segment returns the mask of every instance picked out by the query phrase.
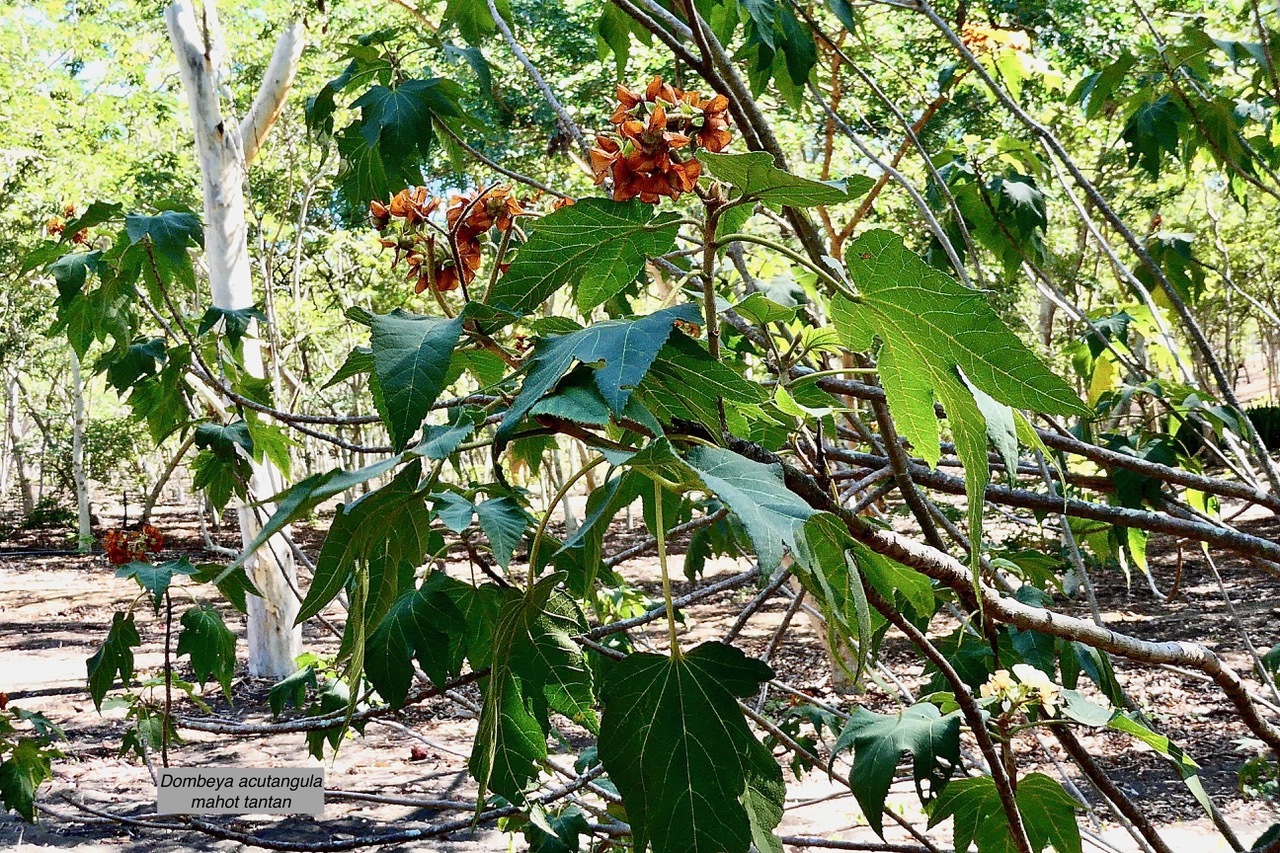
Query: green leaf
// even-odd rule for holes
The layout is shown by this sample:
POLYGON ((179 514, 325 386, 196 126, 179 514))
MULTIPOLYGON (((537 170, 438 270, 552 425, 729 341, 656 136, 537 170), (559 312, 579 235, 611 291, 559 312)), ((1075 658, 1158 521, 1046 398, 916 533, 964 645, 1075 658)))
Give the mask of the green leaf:
POLYGON ((156 375, 138 380, 132 386, 128 401, 135 417, 145 421, 151 438, 158 444, 170 434, 188 423, 189 413, 186 395, 185 368, 189 361, 189 354, 184 346, 181 351, 170 351, 167 365, 156 375))
POLYGON ((113 353, 99 362, 98 367, 105 366, 107 379, 110 385, 119 392, 125 392, 141 378, 156 374, 167 358, 166 345, 163 338, 141 339, 131 344, 120 354, 113 353))
MULTIPOLYGON (((174 210, 164 210, 153 216, 131 214, 125 217, 126 233, 131 243, 148 242, 160 274, 175 277, 192 289, 195 283, 194 269, 188 247, 203 247, 203 227, 198 216, 188 211, 174 210)), ((146 275, 152 277, 149 268, 146 275)))
POLYGON ((343 363, 328 381, 322 386, 322 390, 333 386, 354 376, 372 373, 374 369, 372 350, 367 347, 355 347, 347 356, 343 363))
POLYGON ((427 414, 443 388, 452 353, 461 335, 462 320, 420 316, 397 309, 388 315, 375 315, 372 319, 371 343, 374 371, 385 402, 385 411, 381 412, 394 446, 398 449, 404 448, 417 432, 427 414))
POLYGON ((268 460, 288 479, 291 469, 291 461, 290 448, 300 446, 282 426, 266 421, 258 412, 246 409, 245 414, 245 421, 252 447, 252 457, 260 463, 268 460))
POLYGON ((82 292, 89 273, 98 271, 102 253, 98 250, 89 252, 75 252, 61 256, 46 267, 46 271, 53 276, 59 292, 59 305, 68 305, 74 297, 82 292))
POLYGON ((610 51, 615 57, 616 74, 618 79, 625 79, 627 63, 631 52, 631 36, 633 35, 644 44, 651 44, 652 34, 628 15, 622 9, 611 4, 606 4, 601 11, 601 15, 596 24, 596 31, 598 55, 601 62, 607 61, 610 51))
POLYGON ((1075 690, 1063 690, 1062 714, 1067 718, 1093 728, 1107 728, 1127 734, 1145 744, 1170 762, 1196 798, 1209 813, 1213 810, 1199 777, 1200 767, 1181 747, 1166 736, 1158 733, 1132 713, 1104 707, 1090 700, 1075 690))
POLYGON ((244 420, 238 419, 227 425, 208 422, 199 424, 195 431, 194 443, 197 448, 210 451, 217 458, 224 461, 232 461, 249 458, 253 455, 254 445, 247 425, 244 420))
POLYGON ((794 319, 797 309, 793 307, 787 307, 770 299, 762 293, 757 291, 751 294, 745 299, 733 306, 732 310, 757 325, 763 326, 775 322, 784 322, 794 319))
POLYGON ((337 136, 338 148, 344 162, 338 179, 341 193, 351 210, 362 212, 371 199, 384 199, 407 186, 424 183, 420 165, 429 157, 436 138, 433 122, 439 118, 461 115, 457 100, 463 91, 455 82, 440 78, 405 80, 393 88, 375 84, 350 105, 360 111, 360 117, 337 136))
POLYGON ((698 445, 689 450, 686 461, 695 474, 735 513, 745 526, 758 555, 762 570, 770 571, 781 563, 785 548, 795 553, 797 540, 806 522, 818 512, 785 486, 780 465, 759 463, 725 449, 698 445))
POLYGON ((1274 676, 1280 675, 1280 644, 1277 644, 1260 657, 1265 669, 1274 676))
MULTIPOLYGON (((937 799, 930 814, 930 827, 949 817, 954 817, 954 842, 956 850, 966 850, 976 841, 978 853, 1011 853, 1016 850, 995 784, 989 776, 952 781, 937 799)), ((1026 829, 1033 853, 1040 853, 1051 844, 1056 853, 1082 853, 1082 842, 1075 814, 1077 803, 1056 780, 1039 773, 1031 773, 1019 780, 1016 793, 1016 804, 1026 829)))
POLYGON ((675 321, 700 322, 701 316, 696 305, 685 304, 665 309, 634 320, 613 320, 594 324, 584 329, 566 334, 547 337, 539 340, 520 391, 497 430, 496 438, 500 443, 508 439, 520 421, 556 384, 577 362, 597 366, 594 375, 596 384, 612 412, 619 415, 624 410, 633 390, 643 379, 670 335, 675 321))
POLYGON ((465 632, 466 624, 464 617, 445 590, 445 575, 434 571, 419 588, 406 593, 396 600, 386 615, 368 638, 365 659, 365 671, 370 682, 384 700, 395 709, 404 705, 413 676, 412 658, 416 657, 423 670, 439 688, 443 689, 449 678, 457 673, 456 666, 451 666, 450 648, 451 638, 465 632))
POLYGON ((185 556, 180 558, 154 565, 146 562, 135 561, 117 568, 116 578, 134 578, 143 589, 151 593, 154 608, 157 613, 174 576, 179 575, 194 575, 198 570, 185 556))
POLYGON ((445 43, 443 47, 445 57, 454 62, 465 62, 475 75, 480 95, 489 101, 493 102, 494 87, 491 67, 479 47, 460 47, 452 43, 445 43))
POLYGON ((197 330, 197 335, 204 335, 217 327, 232 346, 237 346, 248 332, 251 325, 255 320, 266 325, 268 317, 259 309, 254 307, 235 309, 220 308, 215 306, 208 309, 202 317, 197 330))
POLYGON ((123 212, 123 205, 119 203, 104 202, 100 200, 95 200, 86 208, 85 212, 78 217, 67 222, 61 235, 60 242, 64 242, 74 237, 79 231, 106 223, 118 220, 123 212))
POLYGON ((1276 844, 1280 841, 1280 823, 1274 823, 1254 842, 1250 849, 1254 853, 1260 853, 1274 849, 1276 844))
MULTIPOLYGON (((12 711, 16 719, 30 723, 35 731, 38 738, 46 742, 55 741, 67 741, 68 739, 64 729, 51 721, 43 713, 29 711, 13 706, 12 711)), ((0 724, 1 729, 6 724, 0 724)))
MULTIPOLYGON (((943 716, 935 705, 922 703, 910 707, 896 715, 879 714, 860 707, 854 711, 833 747, 832 757, 851 747, 854 752, 854 761, 850 772, 849 783, 871 828, 882 837, 884 804, 902 754, 911 753, 916 791, 925 804, 943 792, 953 772, 961 766, 959 711, 943 716)), ((967 848, 957 836, 957 850, 967 848)))
POLYGON ((1129 166, 1137 165, 1153 179, 1157 179, 1166 154, 1177 159, 1179 153, 1180 137, 1180 127, 1190 123, 1182 103, 1170 94, 1164 94, 1151 100, 1141 99, 1129 115, 1121 135, 1129 148, 1129 166))
POLYGON ((856 647, 857 659, 855 671, 845 673, 855 682, 860 679, 870 652, 873 637, 869 605, 857 564, 850 553, 854 543, 845 526, 838 518, 828 513, 817 513, 805 522, 801 536, 797 538, 796 557, 800 579, 817 600, 827 621, 827 637, 832 659, 845 669, 843 647, 852 642, 856 647))
POLYGON ((965 467, 971 538, 980 542, 984 493, 990 477, 986 446, 990 432, 1001 432, 1013 422, 984 415, 984 409, 993 414, 999 406, 1018 406, 1049 414, 1082 414, 1088 411, 1068 384, 1038 359, 1001 321, 980 291, 970 290, 907 250, 898 236, 880 229, 863 233, 848 249, 846 261, 850 275, 861 291, 862 299, 857 304, 838 296, 831 301, 835 326, 850 349, 866 350, 877 337, 883 342, 878 366, 892 415, 902 435, 932 467, 939 459, 940 428, 934 408, 936 401, 944 406, 958 452, 965 467))
MULTIPOLYGON (((338 508, 317 558, 313 579, 296 618, 297 625, 320 612, 346 585, 358 568, 381 575, 398 576, 400 568, 410 572, 419 565, 426 549, 430 518, 419 484, 421 477, 421 464, 416 458, 399 471, 390 483, 338 508)), ((389 592, 389 598, 394 599, 399 592, 398 588, 389 592)))
POLYGON ((806 179, 774 167, 773 157, 768 152, 751 152, 739 154, 719 154, 703 151, 697 155, 710 174, 733 185, 746 197, 752 197, 771 207, 793 206, 800 207, 837 204, 855 199, 869 191, 875 182, 866 176, 856 175, 843 180, 823 182, 806 179))
POLYGON ((519 544, 528 525, 528 515, 512 497, 503 496, 486 500, 475 507, 476 515, 481 529, 488 539, 495 558, 503 569, 507 569, 515 549, 519 544))
POLYGON ((222 511, 230 501, 233 495, 243 498, 247 497, 247 484, 252 472, 247 459, 238 458, 227 460, 220 458, 211 451, 198 452, 189 465, 193 475, 193 487, 204 494, 218 511, 222 511))
POLYGON ((460 533, 470 525, 474 516, 475 504, 461 495, 454 492, 445 492, 432 495, 435 512, 447 529, 455 533, 460 533))
POLYGON ((655 853, 746 853, 753 842, 760 851, 781 849, 772 833, 781 818, 785 787, 782 772, 772 755, 752 734, 734 697, 754 696, 773 673, 767 665, 725 644, 710 641, 676 658, 644 653, 631 654, 610 669, 603 692, 604 709, 598 755, 622 797, 638 852, 651 844, 655 853))
POLYGON ((469 768, 482 793, 487 789, 521 806, 527 802, 526 792, 537 777, 541 762, 547 758, 546 737, 550 730, 549 711, 555 710, 592 732, 597 731, 592 673, 582 652, 573 638, 587 630, 586 620, 571 598, 555 588, 564 576, 555 573, 538 582, 525 595, 508 601, 502 608, 494 633, 491 674, 480 684, 485 697, 469 768))
POLYGON ((13 747, 6 760, 0 763, 0 801, 6 809, 15 811, 28 822, 35 823, 34 795, 40 784, 52 777, 51 758, 62 755, 56 750, 44 748, 38 740, 30 738, 20 738, 13 747))
POLYGON ((258 592, 242 567, 235 570, 224 578, 217 580, 225 568, 221 564, 207 563, 196 566, 196 572, 191 575, 194 582, 201 583, 214 583, 217 588, 240 613, 247 613, 247 595, 258 595, 258 592))
POLYGON ((536 821, 532 819, 523 832, 529 845, 527 853, 578 853, 581 849, 579 842, 580 836, 590 836, 592 830, 584 815, 577 807, 569 806, 558 814, 546 815, 536 821))
POLYGON ((88 684, 90 693, 96 708, 101 709, 103 699, 112 687, 118 672, 122 684, 128 686, 132 680, 134 669, 134 657, 132 648, 141 645, 141 639, 136 627, 133 614, 116 612, 106 640, 100 648, 87 662, 88 684))
POLYGON ((1084 110, 1087 119, 1093 120, 1111 100, 1119 86, 1137 59, 1126 50, 1120 57, 1097 72, 1086 76, 1077 84, 1068 97, 1069 101, 1078 102, 1084 110))
POLYGON ((599 198, 588 198, 550 213, 533 225, 528 241, 520 248, 505 275, 495 285, 487 302, 517 314, 528 314, 568 282, 576 282, 576 303, 584 314, 619 292, 641 272, 646 259, 669 252, 674 247, 678 215, 667 213, 653 219, 653 206, 636 200, 621 203, 599 198))
POLYGON ((468 407, 458 407, 445 425, 429 425, 422 440, 414 450, 433 460, 445 459, 455 453, 464 441, 471 436, 483 420, 483 415, 468 407))
POLYGON ((352 472, 341 469, 333 469, 304 479, 276 498, 277 509, 264 525, 255 538, 245 549, 213 582, 220 583, 240 567, 273 536, 290 523, 313 509, 327 499, 379 476, 391 470, 402 461, 403 456, 397 455, 352 472))
POLYGON ((513 594, 510 589, 491 584, 476 586, 445 576, 442 581, 444 589, 465 619, 465 632, 460 636, 450 636, 450 665, 456 668, 461 666, 463 660, 467 660, 474 671, 488 667, 492 661, 497 624, 503 607, 511 598, 513 594))
POLYGON ((187 258, 186 248, 203 246, 203 227, 198 217, 189 211, 165 210, 153 216, 131 214, 125 217, 126 232, 131 242, 136 243, 145 238, 149 239, 157 254, 168 257, 175 263, 187 258))
MULTIPOLYGON (((486 0, 448 0, 442 22, 442 29, 451 24, 456 25, 459 32, 468 43, 477 44, 496 32, 496 26, 486 0)), ((509 22, 513 19, 508 0, 497 0, 495 7, 502 18, 509 22)))
POLYGON ((236 637, 226 626, 219 611, 207 605, 198 605, 187 610, 181 618, 182 631, 179 635, 176 651, 176 656, 189 655, 192 668, 196 678, 202 685, 212 677, 218 681, 225 696, 230 699, 231 680, 234 673, 236 661, 236 637))
POLYGON ((318 684, 314 665, 309 665, 302 668, 273 685, 269 691, 268 700, 273 716, 278 717, 287 703, 297 709, 301 709, 305 703, 307 686, 318 690, 318 684))
POLYGON ((720 432, 719 400, 725 400, 731 416, 737 406, 751 408, 767 398, 767 392, 757 383, 743 377, 740 362, 736 363, 727 353, 723 353, 720 361, 712 359, 701 342, 682 334, 671 335, 641 383, 636 396, 661 422, 672 423, 676 418, 701 424, 714 435, 720 432))
POLYGON ((855 542, 851 547, 851 556, 864 577, 884 598, 895 603, 910 620, 918 626, 926 625, 936 610, 935 593, 931 582, 926 576, 872 550, 863 544, 855 542))

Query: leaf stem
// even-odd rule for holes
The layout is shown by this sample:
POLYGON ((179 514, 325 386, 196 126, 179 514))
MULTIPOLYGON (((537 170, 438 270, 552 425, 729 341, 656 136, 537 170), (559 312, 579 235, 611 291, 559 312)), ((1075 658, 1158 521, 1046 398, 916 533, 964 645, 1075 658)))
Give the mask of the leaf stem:
POLYGON ((172 724, 172 660, 171 647, 173 610, 170 592, 166 587, 165 594, 166 617, 165 622, 164 661, 164 681, 165 693, 164 716, 161 734, 161 751, 162 767, 169 767, 168 748, 169 731, 172 724))
MULTIPOLYGON (((715 259, 717 246, 715 237, 721 212, 708 201, 707 212, 703 229, 703 254, 701 275, 703 287, 704 317, 706 324, 709 356, 718 363, 720 359, 720 340, 719 321, 715 289, 715 259)), ((717 395, 716 400, 722 435, 728 432, 727 421, 723 397, 717 395)))
POLYGON ((682 656, 679 644, 671 583, 668 568, 666 542, 667 535, 663 513, 663 493, 662 486, 655 482, 654 535, 656 539, 668 625, 671 657, 678 661, 682 656))
POLYGON ((529 556, 527 574, 527 588, 532 589, 536 582, 536 574, 537 556, 539 552, 542 539, 554 508, 561 504, 569 489, 588 472, 606 459, 603 455, 597 455, 594 459, 590 460, 573 474, 561 487, 547 505, 535 533, 529 556))
POLYGON ((737 242, 753 243, 771 249, 814 272, 822 280, 843 297, 858 304, 862 301, 861 297, 850 289, 846 284, 835 277, 829 272, 803 256, 782 244, 759 236, 742 233, 733 233, 714 241, 713 245, 717 247, 737 242))

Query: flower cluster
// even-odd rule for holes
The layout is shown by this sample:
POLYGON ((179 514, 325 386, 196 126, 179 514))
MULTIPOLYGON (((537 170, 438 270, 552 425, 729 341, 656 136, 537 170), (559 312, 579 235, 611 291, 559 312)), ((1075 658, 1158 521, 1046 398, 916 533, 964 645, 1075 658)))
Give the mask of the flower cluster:
MULTIPOLYGON (((46 224, 46 232, 49 237, 61 238, 65 232, 66 220, 75 218, 77 213, 75 205, 66 205, 62 216, 53 216, 46 224)), ((85 245, 88 241, 88 234, 86 229, 81 229, 71 236, 73 243, 85 245)))
POLYGON ((673 199, 693 189, 700 174, 700 163, 691 154, 699 148, 714 152, 722 151, 732 140, 728 117, 728 100, 722 94, 705 101, 698 92, 678 90, 656 75, 641 94, 619 85, 617 89, 618 104, 610 120, 618 137, 600 135, 591 151, 592 166, 596 185, 612 177, 614 200, 623 201, 638 197, 647 203, 655 203, 663 196, 673 199), (682 160, 683 149, 691 150, 682 160))
POLYGON ((115 529, 108 531, 104 538, 104 548, 109 562, 114 565, 121 565, 136 561, 143 561, 150 555, 157 553, 163 548, 164 538, 157 528, 151 525, 143 525, 140 530, 134 531, 115 529))
POLYGON ((482 236, 492 229, 507 233, 514 225, 515 218, 526 213, 508 186, 488 190, 479 195, 475 192, 452 196, 446 208, 441 198, 430 195, 425 187, 408 188, 398 193, 386 204, 376 201, 370 202, 370 214, 375 226, 384 234, 395 219, 401 222, 400 235, 381 239, 382 247, 395 249, 394 267, 403 257, 409 269, 408 278, 415 281, 415 293, 429 289, 439 292, 454 290, 461 283, 468 284, 475 278, 482 259, 482 236), (443 226, 431 218, 441 207, 445 207, 443 226))
POLYGON ((1017 30, 1007 30, 978 22, 966 22, 962 28, 960 41, 974 53, 993 53, 1004 47, 1017 51, 1027 51, 1031 49, 1030 39, 1026 32, 1017 30))
POLYGON ((1039 704, 1047 714, 1054 714, 1061 699, 1061 689, 1044 673, 1035 667, 1025 664, 1017 664, 1012 667, 1012 674, 1007 669, 999 669, 980 687, 980 696, 985 699, 998 699, 1006 712, 1027 704, 1039 704))

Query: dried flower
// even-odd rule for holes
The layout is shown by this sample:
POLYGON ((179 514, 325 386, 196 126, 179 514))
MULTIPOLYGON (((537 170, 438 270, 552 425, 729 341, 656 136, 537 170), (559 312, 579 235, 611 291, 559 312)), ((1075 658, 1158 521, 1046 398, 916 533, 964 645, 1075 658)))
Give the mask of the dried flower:
POLYGON ((1031 45, 1028 33, 1018 30, 1009 30, 977 22, 966 22, 962 28, 961 41, 967 48, 976 53, 995 52, 1002 48, 1006 47, 1012 50, 1024 52, 1030 50, 1031 45))
POLYGON ((104 549, 109 562, 114 565, 121 565, 136 561, 143 561, 150 555, 157 553, 163 548, 164 537, 153 525, 144 525, 140 530, 130 531, 117 529, 109 530, 104 537, 104 549))
POLYGON ((617 89, 617 105, 610 119, 618 136, 599 135, 591 152, 591 163, 596 184, 613 179, 613 199, 620 201, 638 197, 647 203, 656 203, 662 196, 674 199, 695 188, 700 172, 700 162, 680 153, 692 147, 721 152, 732 139, 727 115, 728 99, 720 95, 704 102, 699 93, 679 90, 655 76, 641 94, 621 85, 617 89))
POLYGON ((469 231, 479 234, 495 227, 502 232, 511 230, 515 217, 526 214, 513 194, 510 186, 489 190, 478 201, 474 192, 452 198, 446 213, 446 222, 451 230, 456 228, 458 232, 469 231), (466 212, 466 219, 459 228, 458 220, 466 212))
POLYGON ((391 218, 391 214, 388 208, 379 201, 375 200, 370 202, 369 209, 371 218, 376 229, 382 231, 388 227, 391 218))

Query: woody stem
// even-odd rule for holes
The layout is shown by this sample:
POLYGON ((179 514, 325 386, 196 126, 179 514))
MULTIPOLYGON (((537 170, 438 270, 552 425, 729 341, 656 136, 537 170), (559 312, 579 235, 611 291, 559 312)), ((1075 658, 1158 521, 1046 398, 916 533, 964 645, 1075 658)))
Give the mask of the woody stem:
MULTIPOLYGON (((715 239, 721 208, 708 204, 703 233, 703 248, 702 271, 705 321, 707 330, 708 350, 711 357, 718 362, 720 358, 720 341, 719 324, 714 283, 715 257, 717 246, 715 239)), ((717 395, 717 405, 722 435, 727 434, 728 430, 723 398, 717 395)))

